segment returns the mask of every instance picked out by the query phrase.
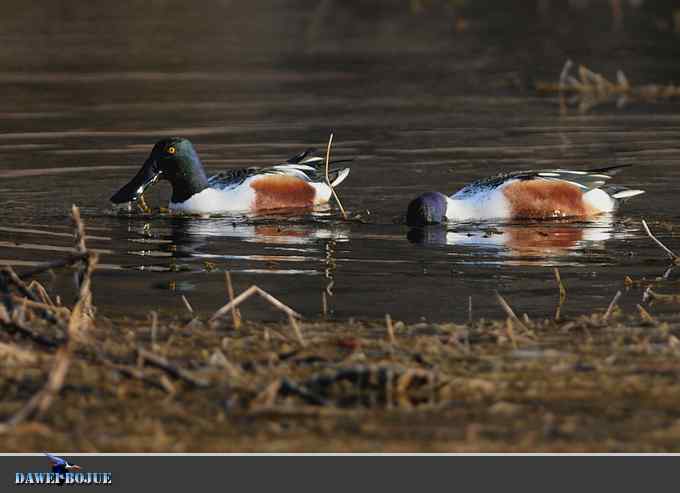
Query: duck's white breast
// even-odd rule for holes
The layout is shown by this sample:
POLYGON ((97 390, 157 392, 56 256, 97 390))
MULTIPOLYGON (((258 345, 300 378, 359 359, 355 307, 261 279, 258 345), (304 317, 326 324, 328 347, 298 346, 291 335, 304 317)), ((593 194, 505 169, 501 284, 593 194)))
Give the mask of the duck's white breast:
POLYGON ((494 219, 502 219, 510 217, 510 206, 502 190, 503 186, 490 190, 482 190, 472 194, 468 193, 464 195, 456 194, 448 199, 447 210, 446 215, 448 220, 464 221, 494 219))
POLYGON ((229 189, 223 189, 207 188, 199 193, 192 195, 187 201, 176 203, 170 202, 169 207, 171 211, 195 214, 206 214, 226 212, 250 211, 255 199, 255 194, 252 188, 244 183, 237 187, 229 189))

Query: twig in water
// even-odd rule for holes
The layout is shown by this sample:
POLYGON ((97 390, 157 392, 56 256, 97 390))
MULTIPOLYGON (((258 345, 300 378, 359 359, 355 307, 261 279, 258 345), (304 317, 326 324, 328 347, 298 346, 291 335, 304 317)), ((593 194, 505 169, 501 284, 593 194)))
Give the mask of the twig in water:
POLYGON ((614 309, 616 306, 618 301, 622 294, 622 293, 619 289, 611 301, 603 317, 603 321, 608 321, 612 314, 614 309))
POLYGON ((78 207, 73 203, 71 212, 74 225, 74 241, 76 249, 79 253, 83 253, 87 251, 85 243, 85 236, 84 225, 80 216, 80 212, 78 207))
POLYGON ((232 307, 236 307, 253 295, 256 294, 268 301, 271 305, 289 315, 298 318, 302 318, 302 316, 291 308, 286 305, 262 289, 255 285, 253 285, 240 294, 229 303, 225 305, 215 312, 210 319, 211 322, 216 320, 230 311, 232 307))
MULTIPOLYGON (((234 292, 230 274, 227 270, 225 273, 225 277, 229 299, 230 303, 233 303, 234 297, 234 292)), ((233 324, 235 329, 239 329, 241 325, 241 319, 240 314, 236 307, 232 306, 231 312, 232 314, 233 324)))
POLYGON ((347 220, 348 218, 344 208, 330 180, 329 173, 330 159, 330 155, 331 147, 333 139, 333 133, 331 133, 329 139, 327 147, 325 166, 325 176, 326 182, 330 189, 332 194, 336 201, 341 211, 344 220, 347 220))
POLYGON ((87 318, 91 321, 94 317, 94 308, 92 303, 91 282, 91 276, 94 271, 98 258, 96 252, 89 252, 85 243, 85 231, 84 224, 80 216, 80 210, 74 203, 71 210, 72 218, 74 225, 74 240, 76 251, 83 256, 82 260, 79 264, 79 270, 76 278, 79 291, 79 302, 82 301, 83 305, 81 311, 81 316, 87 318))
POLYGON ((510 319, 525 331, 529 332, 529 330, 526 326, 516 315, 510 306, 502 296, 498 292, 494 292, 498 302, 505 312, 510 319))
POLYGON ((643 218, 642 224, 646 232, 651 239, 659 246, 663 249, 673 262, 675 264, 680 265, 680 257, 667 247, 657 238, 653 235, 645 220, 643 218))
POLYGON ((395 336, 394 329, 392 321, 390 314, 386 314, 385 317, 387 331, 390 344, 395 344, 396 342, 396 338, 395 336))
POLYGON ((470 324, 471 325, 473 321, 473 315, 472 317, 473 307, 472 298, 471 294, 468 298, 468 324, 470 324))
POLYGON ((185 295, 182 295, 181 298, 183 302, 183 303, 191 315, 195 314, 194 313, 194 310, 185 295))

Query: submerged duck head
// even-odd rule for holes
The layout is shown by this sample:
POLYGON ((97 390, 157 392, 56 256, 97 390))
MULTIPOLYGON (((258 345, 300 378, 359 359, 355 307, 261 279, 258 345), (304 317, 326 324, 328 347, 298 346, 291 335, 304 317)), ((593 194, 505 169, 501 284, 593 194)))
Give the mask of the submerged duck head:
POLYGON ((160 179, 168 180, 172 187, 172 202, 183 202, 196 193, 208 188, 208 180, 201 162, 191 142, 185 138, 171 137, 157 142, 140 170, 132 180, 111 197, 111 202, 118 204, 137 200, 144 192, 150 186, 160 179))
POLYGON ((415 199, 408 205, 406 221, 409 226, 420 226, 428 224, 438 224, 446 221, 446 215, 448 204, 447 198, 444 194, 437 192, 426 192, 415 199))

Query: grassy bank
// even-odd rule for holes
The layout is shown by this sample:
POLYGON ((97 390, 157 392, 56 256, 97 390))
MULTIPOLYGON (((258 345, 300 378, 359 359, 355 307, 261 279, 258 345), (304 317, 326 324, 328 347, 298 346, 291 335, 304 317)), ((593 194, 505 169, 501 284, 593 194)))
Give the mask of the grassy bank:
MULTIPOLYGON (((663 322, 614 314, 607 322, 600 313, 565 321, 479 321, 472 324, 393 324, 391 333, 384 322, 302 322, 303 346, 289 325, 245 323, 236 331, 229 320, 210 323, 196 319, 160 320, 154 329, 149 321, 98 319, 75 348, 66 380, 46 413, 3 430, 2 451, 155 451, 159 452, 220 451, 677 451, 680 425, 680 318, 663 322)), ((0 415, 4 421, 20 412, 33 395, 39 392, 55 363, 55 351, 3 334, 0 415)))

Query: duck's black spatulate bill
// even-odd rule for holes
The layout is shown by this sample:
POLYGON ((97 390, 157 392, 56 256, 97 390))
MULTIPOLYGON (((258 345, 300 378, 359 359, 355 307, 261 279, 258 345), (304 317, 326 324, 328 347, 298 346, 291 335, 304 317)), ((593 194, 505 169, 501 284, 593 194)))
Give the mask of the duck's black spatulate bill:
POLYGON ((110 201, 116 204, 125 203, 137 200, 142 193, 151 185, 157 181, 161 173, 157 165, 156 161, 152 159, 148 159, 140 170, 132 180, 111 197, 110 201))

